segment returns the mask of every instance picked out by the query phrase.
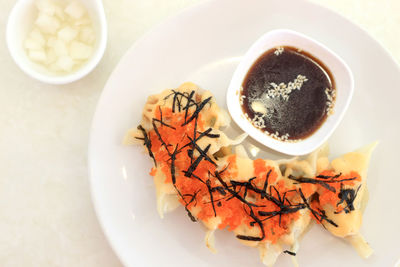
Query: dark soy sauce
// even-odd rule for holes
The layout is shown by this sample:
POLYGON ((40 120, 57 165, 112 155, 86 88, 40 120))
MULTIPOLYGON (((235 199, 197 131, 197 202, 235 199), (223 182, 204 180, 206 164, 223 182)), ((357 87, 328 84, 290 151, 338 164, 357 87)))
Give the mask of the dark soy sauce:
POLYGON ((332 75, 322 62, 308 53, 293 47, 285 46, 269 50, 257 59, 245 77, 240 95, 240 100, 244 113, 254 126, 280 140, 297 140, 306 138, 311 135, 320 127, 332 110, 336 94, 334 82, 332 75))

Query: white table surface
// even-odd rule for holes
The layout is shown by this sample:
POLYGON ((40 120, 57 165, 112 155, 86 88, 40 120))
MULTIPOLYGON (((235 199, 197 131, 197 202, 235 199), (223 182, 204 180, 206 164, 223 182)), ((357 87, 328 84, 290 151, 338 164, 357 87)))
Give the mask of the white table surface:
MULTIPOLYGON (((80 81, 65 86, 53 86, 40 83, 24 75, 13 62, 7 50, 4 38, 6 21, 9 13, 16 0, 0 0, 0 196, 0 267, 15 266, 122 266, 104 237, 94 212, 89 191, 87 163, 87 150, 90 127, 97 101, 110 74, 127 49, 141 36, 155 24, 200 0, 103 0, 109 27, 108 46, 104 57, 97 68, 89 75, 80 81)), ((400 0, 312 0, 339 12, 361 26, 382 43, 399 62, 400 58, 400 0)))

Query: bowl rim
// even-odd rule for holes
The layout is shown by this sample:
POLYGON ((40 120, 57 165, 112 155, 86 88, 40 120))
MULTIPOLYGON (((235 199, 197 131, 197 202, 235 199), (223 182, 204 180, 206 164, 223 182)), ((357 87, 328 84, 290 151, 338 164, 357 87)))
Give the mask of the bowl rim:
POLYGON ((17 66, 26 74, 32 78, 47 84, 67 84, 79 80, 91 72, 98 64, 102 58, 105 52, 107 44, 107 38, 108 30, 105 13, 102 1, 95 1, 95 8, 94 13, 98 17, 99 25, 99 36, 95 50, 91 58, 79 69, 69 74, 57 76, 58 75, 46 75, 46 74, 36 70, 27 64, 25 64, 19 59, 18 50, 23 49, 22 46, 19 48, 13 43, 15 22, 19 19, 20 12, 35 0, 18 0, 10 12, 7 20, 6 31, 6 43, 10 54, 17 66))
MULTIPOLYGON (((354 91, 354 78, 351 70, 345 61, 334 52, 323 44, 302 33, 288 29, 275 29, 265 33, 253 43, 242 58, 235 70, 227 90, 226 99, 229 113, 238 126, 251 137, 261 144, 278 152, 293 156, 307 155, 322 145, 332 134, 343 118, 351 101, 354 91), (276 45, 261 49, 257 48, 262 44, 268 42, 270 37, 278 35, 277 34, 284 36, 292 36, 316 47, 334 62, 336 62, 342 71, 342 75, 347 79, 346 88, 347 94, 340 98, 336 97, 335 105, 334 107, 335 111, 333 116, 328 115, 327 119, 323 123, 311 136, 296 142, 288 142, 280 141, 264 133, 255 127, 249 120, 245 118, 239 99, 240 88, 247 73, 257 59, 267 51, 280 45, 276 45), (338 99, 341 99, 341 109, 337 108, 338 99), (325 134, 320 134, 323 127, 325 134), (319 133, 317 137, 316 133, 319 133)), ((335 73, 331 70, 332 75, 335 76, 336 88, 338 83, 335 73)), ((291 46, 303 49, 294 42, 291 46)), ((318 53, 310 53, 314 56, 319 59, 318 53)), ((284 42, 282 38, 281 45, 289 45, 284 42)), ((320 60, 328 67, 327 61, 320 60)), ((303 50, 311 52, 306 49, 303 50)))

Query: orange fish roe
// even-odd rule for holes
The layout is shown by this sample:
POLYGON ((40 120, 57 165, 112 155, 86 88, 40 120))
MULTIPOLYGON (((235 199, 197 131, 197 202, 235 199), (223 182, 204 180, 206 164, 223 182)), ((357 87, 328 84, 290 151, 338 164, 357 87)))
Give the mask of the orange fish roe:
MULTIPOLYGON (((192 121, 185 123, 190 114, 185 116, 184 112, 174 112, 168 107, 159 107, 155 112, 154 129, 148 133, 151 143, 151 148, 157 163, 157 168, 161 170, 166 178, 164 183, 173 183, 180 197, 180 201, 190 213, 195 207, 197 220, 207 221, 217 215, 220 219, 219 229, 226 228, 232 232, 242 225, 261 228, 265 233, 262 239, 275 243, 282 235, 288 233, 291 222, 299 218, 298 211, 285 214, 270 216, 258 216, 259 212, 266 212, 275 213, 280 211, 280 207, 266 197, 267 190, 275 184, 277 192, 272 192, 273 198, 277 200, 285 191, 289 190, 283 181, 277 182, 278 172, 272 167, 267 165, 265 160, 259 159, 253 161, 254 175, 253 181, 246 186, 253 186, 260 190, 265 190, 265 195, 250 190, 242 185, 233 185, 230 178, 238 178, 237 155, 231 155, 226 158, 226 166, 217 166, 213 157, 207 154, 208 161, 197 148, 193 150, 193 141, 205 130, 205 123, 200 113, 192 121), (196 163, 195 168, 190 168, 199 157, 203 159, 196 163), (217 170, 222 171, 219 175, 220 181, 216 176, 217 170), (262 188, 265 184, 269 188, 262 188), (172 156, 175 151, 180 151, 172 156), (225 189, 223 183, 227 186, 225 189)), ((149 174, 154 176, 158 170, 154 167, 149 174)), ((243 177, 242 181, 246 181, 252 177, 243 177)), ((283 200, 282 204, 289 205, 287 201, 283 200)))
POLYGON ((301 188, 303 192, 305 197, 308 198, 312 196, 316 191, 316 185, 307 183, 303 183, 305 184, 301 184, 301 188))
MULTIPOLYGON (((312 201, 311 208, 315 210, 323 210, 325 205, 330 205, 336 208, 336 213, 339 213, 346 209, 345 205, 349 205, 346 202, 346 196, 343 192, 343 190, 353 190, 356 195, 357 189, 354 191, 355 183, 361 181, 361 176, 356 172, 352 171, 347 174, 337 174, 331 170, 327 170, 322 172, 314 178, 317 182, 317 183, 302 183, 300 186, 305 197, 308 198, 316 193, 318 197, 318 201, 316 200, 312 201), (323 183, 318 183, 319 182, 325 182, 323 183)), ((318 223, 320 223, 319 219, 312 215, 318 223)), ((348 199, 347 202, 351 202, 355 199, 348 199)))
MULTIPOLYGON (((319 216, 318 222, 323 221, 323 215, 320 211, 321 206, 328 204, 335 206, 340 200, 339 193, 343 186, 351 186, 361 178, 356 172, 334 178, 344 180, 340 183, 329 183, 329 190, 320 183, 326 179, 316 176, 313 181, 301 182, 297 185, 292 181, 281 178, 280 171, 263 159, 257 159, 251 162, 254 172, 254 177, 239 177, 238 155, 230 155, 223 159, 217 160, 208 150, 212 144, 199 145, 197 141, 202 138, 218 138, 206 124, 209 119, 200 111, 209 104, 210 98, 197 102, 192 98, 193 94, 185 94, 173 91, 170 97, 174 97, 174 107, 157 106, 152 122, 153 128, 149 132, 143 131, 143 139, 151 157, 153 154, 157 166, 151 170, 150 175, 154 176, 159 169, 166 177, 165 182, 173 184, 178 194, 180 203, 184 206, 193 220, 197 219, 206 222, 213 218, 218 217, 220 222, 218 228, 233 231, 237 230, 239 226, 245 226, 249 228, 257 227, 258 236, 245 236, 238 234, 236 238, 252 241, 268 241, 274 243, 278 241, 281 236, 290 233, 292 223, 300 218, 300 209, 309 209, 319 216), (319 203, 315 201, 308 203, 308 199, 317 192, 319 196, 319 203), (180 104, 185 97, 185 105, 180 104)), ((335 176, 334 172, 326 171, 319 175, 328 176, 335 176)))
POLYGON ((153 167, 150 172, 149 174, 152 176, 155 176, 157 172, 157 169, 153 167))

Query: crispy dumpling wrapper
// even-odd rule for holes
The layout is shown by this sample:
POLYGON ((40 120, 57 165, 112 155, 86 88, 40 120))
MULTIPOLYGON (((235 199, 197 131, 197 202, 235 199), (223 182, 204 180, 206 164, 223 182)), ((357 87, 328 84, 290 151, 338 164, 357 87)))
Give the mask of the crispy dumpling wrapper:
MULTIPOLYGON (((230 124, 230 118, 226 111, 220 109, 211 93, 198 87, 192 83, 185 83, 176 89, 170 89, 148 97, 139 127, 128 131, 123 141, 124 144, 144 144, 155 165, 151 172, 155 183, 157 200, 157 210, 161 218, 167 213, 184 204, 189 216, 193 220, 200 220, 207 230, 204 241, 207 247, 214 253, 216 252, 214 232, 225 225, 225 218, 217 213, 213 205, 215 215, 205 218, 201 205, 189 205, 178 190, 176 185, 165 171, 165 167, 171 164, 171 158, 167 160, 168 164, 157 164, 161 157, 151 151, 150 132, 154 135, 155 127, 169 127, 175 112, 182 114, 187 108, 184 124, 178 124, 178 128, 192 120, 201 119, 203 133, 209 131, 195 142, 196 147, 189 151, 192 163, 197 159, 205 158, 216 165, 215 174, 209 173, 208 177, 215 175, 213 185, 208 181, 209 194, 225 192, 221 197, 223 200, 228 191, 233 199, 239 192, 243 201, 255 203, 256 197, 250 192, 255 186, 259 195, 261 186, 260 177, 266 177, 264 190, 269 199, 276 194, 275 203, 276 209, 263 212, 276 219, 279 209, 289 209, 282 213, 278 217, 296 212, 297 215, 285 222, 285 231, 279 235, 279 238, 263 239, 257 237, 269 235, 275 231, 270 229, 262 230, 263 225, 256 221, 249 224, 244 221, 231 230, 242 244, 259 248, 261 261, 267 266, 272 266, 282 252, 289 252, 295 256, 299 248, 299 242, 311 226, 312 219, 315 218, 313 207, 320 202, 319 197, 323 194, 332 194, 337 197, 345 191, 325 192, 332 187, 311 180, 318 179, 318 175, 327 171, 341 174, 358 173, 361 178, 344 186, 354 194, 351 209, 347 206, 338 213, 338 206, 343 207, 343 202, 337 205, 325 204, 320 206, 319 216, 327 218, 317 221, 334 235, 348 240, 363 257, 367 257, 373 252, 359 232, 368 194, 366 183, 367 169, 371 153, 376 144, 371 145, 357 151, 346 154, 332 161, 328 160, 329 148, 326 144, 305 158, 296 157, 288 160, 280 160, 250 159, 245 149, 241 144, 248 134, 243 134, 233 138, 228 137, 222 129, 230 124), (232 193, 232 189, 246 182, 250 183, 249 195, 240 191, 232 193), (292 188, 280 196, 277 188, 292 188), (273 181, 267 181, 272 170, 275 175, 273 181), (218 171, 224 174, 216 180, 218 171), (271 171, 259 171, 260 167, 271 171), (307 181, 306 186, 298 181, 307 181), (290 213, 291 208, 297 209, 290 213), (259 181, 255 185, 253 181, 259 181)), ((187 174, 188 170, 182 169, 174 165, 175 174, 179 176, 181 172, 187 174)), ((202 179, 194 175, 192 169, 187 179, 202 179)), ((210 201, 204 193, 201 199, 195 201, 210 201)), ((160 147, 160 151, 168 149, 168 144, 164 144, 166 148, 160 147)), ((175 149, 183 142, 185 135, 175 149)), ((295 257, 291 256, 295 264, 297 264, 295 257)), ((192 192, 194 198, 198 191, 192 192)))

